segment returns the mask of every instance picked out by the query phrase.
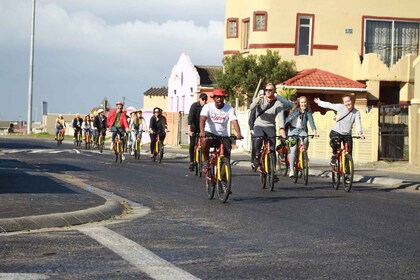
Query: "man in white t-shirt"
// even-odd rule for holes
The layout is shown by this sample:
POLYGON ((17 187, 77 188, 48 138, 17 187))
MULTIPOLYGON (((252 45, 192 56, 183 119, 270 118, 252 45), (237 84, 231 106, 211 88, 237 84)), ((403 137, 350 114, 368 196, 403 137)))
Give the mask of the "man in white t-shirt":
MULTIPOLYGON (((201 143, 203 158, 202 172, 207 172, 209 154, 209 150, 213 142, 212 136, 229 136, 228 131, 228 127, 231 122, 236 133, 237 140, 243 139, 235 111, 233 107, 228 104, 224 103, 224 100, 227 95, 223 90, 218 88, 213 91, 211 96, 215 102, 206 104, 203 107, 200 114, 200 137, 204 137, 201 143)), ((230 157, 231 143, 229 139, 224 139, 223 142, 225 149, 225 155, 230 157)), ((218 147, 221 143, 215 143, 218 147)))

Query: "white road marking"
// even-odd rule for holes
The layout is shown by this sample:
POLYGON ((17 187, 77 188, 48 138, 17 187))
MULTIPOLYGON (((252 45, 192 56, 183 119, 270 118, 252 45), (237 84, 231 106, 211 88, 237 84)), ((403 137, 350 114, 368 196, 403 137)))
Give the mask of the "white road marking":
POLYGON ((163 259, 162 259, 150 251, 138 244, 104 227, 97 227, 80 228, 79 231, 94 239, 120 256, 127 261, 147 274, 154 279, 200 279, 193 275, 177 267, 163 259))
POLYGON ((39 274, 21 273, 0 273, 0 280, 38 280, 51 279, 47 276, 39 274))

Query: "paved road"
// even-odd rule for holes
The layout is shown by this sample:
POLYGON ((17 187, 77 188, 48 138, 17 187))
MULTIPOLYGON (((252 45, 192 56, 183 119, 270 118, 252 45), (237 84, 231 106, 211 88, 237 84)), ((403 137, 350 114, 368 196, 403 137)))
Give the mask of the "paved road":
MULTIPOLYGON (((130 158, 122 164, 113 164, 111 154, 103 155, 82 151, 70 153, 15 153, 13 157, 29 166, 40 165, 57 176, 70 176, 86 184, 127 199, 134 205, 133 213, 111 221, 61 230, 34 231, 26 233, 0 235, 0 273, 26 273, 36 277, 49 277, 53 279, 163 279, 165 270, 182 279, 195 277, 205 279, 300 279, 305 278, 332 279, 378 278, 385 279, 418 279, 420 255, 418 232, 420 232, 419 197, 417 193, 362 182, 355 185, 351 193, 333 190, 327 178, 311 177, 309 186, 291 183, 287 179, 276 185, 275 192, 268 192, 258 188, 258 174, 240 166, 234 167, 233 195, 227 204, 206 200, 202 179, 196 178, 186 170, 187 160, 177 157, 164 159, 163 164, 152 164, 148 158, 137 162, 130 158)), ((37 144, 48 150, 56 148, 42 141, 37 144)), ((75 191, 67 195, 77 198, 84 195, 75 191)), ((73 149, 70 145, 62 149, 73 149)))

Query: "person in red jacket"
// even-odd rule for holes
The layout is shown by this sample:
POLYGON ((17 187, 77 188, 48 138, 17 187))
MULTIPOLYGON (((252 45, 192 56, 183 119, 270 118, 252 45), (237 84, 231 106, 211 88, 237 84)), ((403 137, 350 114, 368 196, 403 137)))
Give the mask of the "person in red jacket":
POLYGON ((107 123, 108 131, 112 131, 112 136, 111 149, 113 146, 117 132, 119 134, 122 139, 123 137, 125 132, 129 133, 129 127, 126 114, 123 110, 123 103, 121 102, 117 102, 116 104, 117 108, 113 109, 111 109, 107 117, 107 123))

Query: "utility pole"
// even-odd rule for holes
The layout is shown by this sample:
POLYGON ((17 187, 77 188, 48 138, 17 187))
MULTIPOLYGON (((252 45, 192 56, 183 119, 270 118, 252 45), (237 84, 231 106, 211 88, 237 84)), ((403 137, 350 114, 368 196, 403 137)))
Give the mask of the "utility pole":
POLYGON ((34 50, 35 28, 35 10, 36 0, 33 0, 32 9, 32 23, 31 36, 30 53, 29 74, 29 79, 28 100, 28 108, 27 129, 27 134, 31 134, 32 132, 32 114, 33 92, 33 74, 34 50))

